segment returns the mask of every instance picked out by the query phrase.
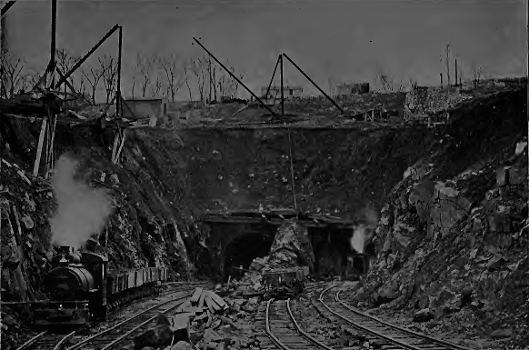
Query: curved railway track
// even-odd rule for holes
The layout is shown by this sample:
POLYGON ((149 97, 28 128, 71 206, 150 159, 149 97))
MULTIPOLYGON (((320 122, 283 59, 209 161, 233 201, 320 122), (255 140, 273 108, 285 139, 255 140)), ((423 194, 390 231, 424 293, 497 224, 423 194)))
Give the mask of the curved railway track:
POLYGON ((335 286, 331 286, 322 291, 318 301, 332 314, 343 320, 352 326, 374 336, 383 342, 382 348, 399 350, 403 349, 410 350, 472 350, 472 349, 455 344, 394 325, 375 317, 364 313, 344 303, 339 297, 341 290, 337 291, 334 296, 328 295, 328 291, 335 286))
POLYGON ((206 281, 186 285, 182 288, 164 293, 166 295, 175 293, 175 297, 161 302, 135 314, 111 326, 96 334, 88 336, 81 334, 87 328, 82 328, 66 335, 53 333, 45 331, 33 336, 15 350, 43 349, 50 350, 66 350, 89 349, 108 350, 123 342, 128 340, 132 334, 137 334, 138 330, 149 325, 155 319, 159 313, 166 314, 173 310, 177 309, 186 299, 190 297, 195 287, 207 285, 206 281))
POLYGON ((267 303, 265 316, 266 328, 266 332, 275 344, 275 345, 284 350, 295 349, 303 350, 320 349, 333 350, 332 348, 325 345, 301 329, 290 308, 290 299, 273 303, 274 299, 270 299, 267 303))

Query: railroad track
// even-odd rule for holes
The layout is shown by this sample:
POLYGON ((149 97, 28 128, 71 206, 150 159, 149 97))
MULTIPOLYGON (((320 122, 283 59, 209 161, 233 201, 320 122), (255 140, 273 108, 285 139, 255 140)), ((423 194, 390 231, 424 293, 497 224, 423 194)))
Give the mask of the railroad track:
POLYGON ((48 331, 44 331, 31 338, 22 345, 16 349, 19 350, 24 350, 32 348, 39 348, 46 349, 61 350, 63 347, 76 332, 77 331, 73 331, 65 335, 61 335, 50 333, 48 331))
POLYGON ((266 325, 266 332, 276 346, 284 350, 296 349, 303 350, 320 349, 333 350, 332 348, 320 342, 310 335, 301 329, 290 308, 290 299, 274 302, 274 298, 267 302, 265 319, 266 325))
POLYGON ((175 297, 157 304, 133 315, 118 323, 107 328, 96 334, 88 336, 82 334, 87 328, 81 328, 66 335, 53 333, 46 331, 39 333, 28 340, 15 350, 43 349, 50 350, 65 350, 90 349, 107 350, 128 339, 132 334, 136 334, 138 330, 146 326, 156 318, 159 313, 165 314, 177 308, 191 295, 195 287, 207 285, 207 283, 195 283, 186 285, 182 290, 171 290, 164 295, 174 294, 175 297))
POLYGON ((364 313, 344 303, 340 298, 340 289, 333 295, 327 292, 335 286, 331 286, 322 291, 318 300, 328 312, 341 319, 352 326, 365 332, 373 336, 381 346, 382 350, 400 350, 404 349, 409 350, 472 350, 472 349, 458 345, 426 335, 422 334, 391 324, 373 316, 364 313))

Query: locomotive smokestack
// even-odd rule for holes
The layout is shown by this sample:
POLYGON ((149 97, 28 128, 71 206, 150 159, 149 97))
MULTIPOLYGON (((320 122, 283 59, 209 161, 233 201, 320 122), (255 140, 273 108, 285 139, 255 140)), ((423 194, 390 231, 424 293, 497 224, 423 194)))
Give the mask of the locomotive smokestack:
POLYGON ((69 264, 70 248, 69 246, 60 246, 59 250, 59 254, 63 255, 62 256, 59 262, 61 266, 66 266, 69 264))

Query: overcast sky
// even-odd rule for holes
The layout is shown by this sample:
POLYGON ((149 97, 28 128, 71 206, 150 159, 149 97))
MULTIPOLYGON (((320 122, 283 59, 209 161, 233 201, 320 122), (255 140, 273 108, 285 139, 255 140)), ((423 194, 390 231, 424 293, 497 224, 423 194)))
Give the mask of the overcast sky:
MULTIPOLYGON (((205 53, 191 39, 195 36, 223 62, 229 60, 236 70, 245 74, 244 82, 256 91, 270 79, 278 54, 285 52, 318 83, 328 89, 329 78, 336 82, 374 82, 378 73, 384 72, 397 81, 408 82, 410 77, 425 85, 439 85, 439 72, 445 74, 445 47, 450 42, 452 58, 458 57, 466 78, 471 77, 473 65, 483 66, 484 73, 494 76, 526 75, 527 53, 526 0, 407 0, 308 0, 302 1, 270 0, 152 0, 120 1, 58 0, 58 46, 75 55, 83 55, 110 29, 117 23, 124 27, 123 75, 122 90, 129 96, 137 52, 164 55, 174 53, 184 57, 197 57, 205 53)), ((19 0, 9 11, 9 33, 11 52, 23 57, 36 69, 43 69, 49 57, 51 22, 51 0, 19 0)), ((285 76, 289 83, 304 86, 308 92, 314 91, 309 84, 290 64, 285 63, 285 76)), ((113 35, 99 50, 98 54, 117 54, 117 35, 113 35)), ((188 93, 183 86, 179 95, 185 99, 188 93)), ((86 65, 95 63, 93 58, 86 65)))

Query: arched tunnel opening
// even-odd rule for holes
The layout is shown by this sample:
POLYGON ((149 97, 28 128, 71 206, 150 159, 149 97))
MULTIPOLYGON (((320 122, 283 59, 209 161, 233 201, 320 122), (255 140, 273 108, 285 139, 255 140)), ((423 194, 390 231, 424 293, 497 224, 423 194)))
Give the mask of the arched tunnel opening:
MULTIPOLYGON (((220 280, 226 281, 229 277, 234 278, 240 278, 249 270, 254 259, 268 257, 275 237, 283 220, 271 220, 267 222, 256 222, 246 218, 238 219, 221 217, 215 221, 211 220, 208 224, 211 229, 211 234, 207 243, 213 258, 209 263, 202 259, 199 270, 210 271, 209 275, 213 275, 220 280)), ((358 258, 363 259, 364 254, 356 254, 361 252, 356 252, 351 245, 351 240, 353 233, 353 223, 343 223, 323 225, 305 220, 301 225, 306 227, 311 244, 315 259, 311 273, 317 277, 324 278, 340 276, 347 279, 355 276, 355 270, 364 270, 364 264, 358 262, 358 258)))
POLYGON ((258 257, 264 257, 269 254, 274 238, 277 227, 260 225, 257 229, 257 227, 243 233, 239 236, 235 238, 229 243, 225 249, 224 257, 224 276, 231 276, 235 278, 241 277, 244 274, 245 270, 249 270, 251 264, 254 259, 258 257))

